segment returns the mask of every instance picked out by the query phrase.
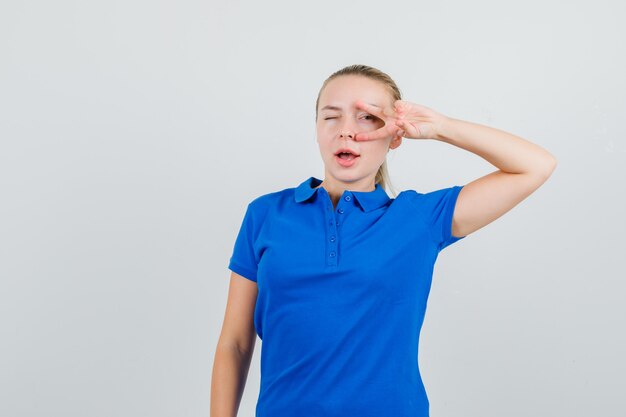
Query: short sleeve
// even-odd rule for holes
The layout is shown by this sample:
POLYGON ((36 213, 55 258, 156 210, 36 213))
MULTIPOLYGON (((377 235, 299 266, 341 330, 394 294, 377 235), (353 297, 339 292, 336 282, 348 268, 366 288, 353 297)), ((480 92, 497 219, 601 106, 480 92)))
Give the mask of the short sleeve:
POLYGON ((460 192, 463 186, 456 185, 448 188, 445 188, 423 194, 418 194, 416 202, 424 219, 428 224, 434 239, 440 251, 452 244, 466 237, 456 237, 452 235, 452 221, 457 199, 460 192))
POLYGON ((259 225, 255 223, 255 219, 253 205, 249 204, 247 208, 237 236, 234 245, 233 251, 229 263, 228 268, 232 271, 252 281, 257 282, 257 273, 258 261, 254 247, 257 226, 259 225))

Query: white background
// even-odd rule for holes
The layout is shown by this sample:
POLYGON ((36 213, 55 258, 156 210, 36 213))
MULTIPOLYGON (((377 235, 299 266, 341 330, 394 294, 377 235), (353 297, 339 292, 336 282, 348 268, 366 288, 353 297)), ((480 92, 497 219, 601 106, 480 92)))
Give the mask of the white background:
MULTIPOLYGON (((449 116, 497 127, 537 143, 555 155, 559 164, 549 181, 509 213, 439 254, 419 351, 419 363, 434 417, 623 416, 623 376, 626 372, 624 237, 626 158, 625 7, 623 2, 476 1, 228 2, 202 1, 3 1, 0 16, 0 416, 208 416, 211 372, 226 301, 230 271, 226 268, 247 202, 260 195, 297 185, 310 176, 323 177, 323 165, 315 139, 315 99, 325 77, 351 63, 371 65, 389 74, 398 84, 405 100, 425 105, 449 116)), ((388 158, 393 187, 424 192, 469 182, 497 169, 478 156, 442 142, 406 139, 388 158)), ((258 390, 261 341, 257 344, 239 416, 253 416, 258 390)))

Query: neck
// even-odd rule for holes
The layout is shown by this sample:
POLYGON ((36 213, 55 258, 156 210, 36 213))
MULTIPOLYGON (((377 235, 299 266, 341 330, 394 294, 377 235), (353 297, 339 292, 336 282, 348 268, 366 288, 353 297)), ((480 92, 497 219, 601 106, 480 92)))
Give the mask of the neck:
POLYGON ((345 190, 360 192, 371 192, 376 189, 376 185, 374 182, 374 178, 366 178, 360 181, 349 183, 338 181, 334 181, 326 177, 317 188, 322 187, 326 190, 335 206, 343 194, 345 190))

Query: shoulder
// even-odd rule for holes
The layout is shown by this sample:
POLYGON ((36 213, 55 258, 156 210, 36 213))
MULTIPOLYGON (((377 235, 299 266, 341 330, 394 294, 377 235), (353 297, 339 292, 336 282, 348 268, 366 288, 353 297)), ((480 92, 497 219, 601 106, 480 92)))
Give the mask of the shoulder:
POLYGON ((411 189, 403 190, 393 199, 395 204, 399 203, 404 204, 415 204, 420 198, 423 194, 415 190, 411 189))
POLYGON ((432 191, 420 192, 416 190, 410 189, 404 190, 399 193, 397 198, 404 198, 409 200, 420 201, 425 201, 441 199, 443 197, 453 194, 458 193, 463 186, 464 185, 454 185, 448 187, 436 189, 432 191))
POLYGON ((420 192, 412 189, 404 190, 397 195, 396 199, 416 207, 419 209, 434 209, 451 200, 455 200, 455 198, 459 193, 463 186, 464 185, 455 185, 437 189, 436 190, 424 192, 420 192))
POLYGON ((291 187, 259 195, 250 201, 249 205, 253 205, 256 207, 270 206, 286 200, 289 198, 294 199, 295 187, 291 187))
POLYGON ((291 187, 259 195, 253 198, 248 204, 247 210, 253 213, 258 217, 264 217, 274 209, 283 205, 287 202, 294 200, 295 187, 291 187))
POLYGON ((396 197, 396 199, 403 200, 416 199, 419 195, 423 195, 422 194, 415 190, 411 189, 407 189, 400 192, 396 197))

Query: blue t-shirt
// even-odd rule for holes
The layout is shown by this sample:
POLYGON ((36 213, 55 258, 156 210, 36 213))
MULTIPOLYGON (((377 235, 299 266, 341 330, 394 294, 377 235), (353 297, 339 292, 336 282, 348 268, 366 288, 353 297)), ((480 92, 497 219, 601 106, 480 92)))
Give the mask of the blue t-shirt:
POLYGON ((434 264, 440 250, 463 238, 451 235, 453 211, 461 185, 422 194, 412 190, 405 190, 392 200, 378 183, 374 191, 364 192, 345 190, 335 209, 324 187, 315 188, 323 181, 311 176, 298 186, 259 196, 249 203, 238 234, 228 268, 257 284, 258 292, 254 315, 254 327, 262 340, 260 389, 256 410, 256 417, 353 417, 423 417, 429 415, 429 403, 418 367, 418 343, 430 289, 434 264))

